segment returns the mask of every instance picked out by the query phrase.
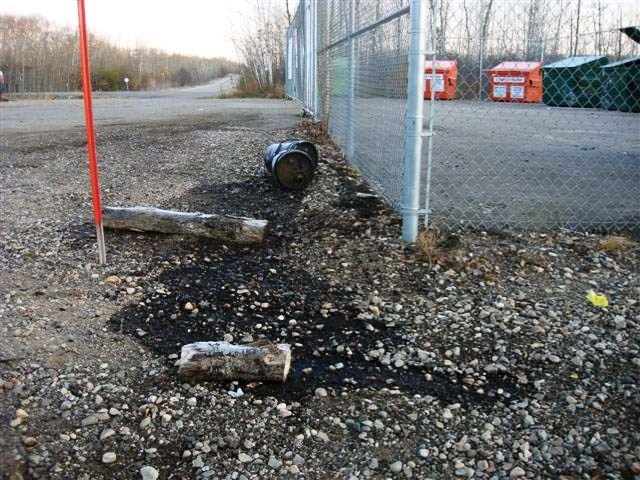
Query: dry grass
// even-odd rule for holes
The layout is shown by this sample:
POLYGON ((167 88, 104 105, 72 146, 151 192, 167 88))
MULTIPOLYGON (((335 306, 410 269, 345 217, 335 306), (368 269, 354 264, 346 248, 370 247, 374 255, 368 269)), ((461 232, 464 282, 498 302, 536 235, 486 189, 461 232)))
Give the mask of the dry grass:
POLYGON ((243 78, 242 77, 234 89, 234 90, 228 93, 224 93, 217 97, 221 99, 230 98, 277 98, 279 99, 284 98, 284 85, 282 84, 261 88, 256 82, 250 80, 248 81, 243 78))
POLYGON ((608 236, 599 241, 595 249, 599 251, 610 252, 621 251, 625 250, 638 248, 639 244, 625 237, 621 236, 608 236))
POLYGON ((431 267, 435 262, 441 266, 454 266, 458 264, 458 257, 463 255, 465 250, 463 242, 459 236, 446 230, 445 233, 433 223, 428 229, 419 232, 415 245, 416 259, 421 261, 428 262, 431 267))
POLYGON ((434 228, 429 228, 428 230, 424 230, 419 232, 415 245, 417 258, 423 261, 428 261, 430 266, 436 261, 442 258, 444 252, 442 250, 439 245, 439 232, 434 228))

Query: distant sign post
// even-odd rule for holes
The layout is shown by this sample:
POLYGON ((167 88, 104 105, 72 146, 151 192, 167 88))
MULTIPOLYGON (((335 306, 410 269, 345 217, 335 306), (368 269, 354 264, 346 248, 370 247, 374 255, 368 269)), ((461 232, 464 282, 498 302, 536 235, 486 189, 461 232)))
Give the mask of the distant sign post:
POLYGON ((127 92, 129 89, 129 79, 128 77, 124 77, 124 80, 126 87, 127 92))

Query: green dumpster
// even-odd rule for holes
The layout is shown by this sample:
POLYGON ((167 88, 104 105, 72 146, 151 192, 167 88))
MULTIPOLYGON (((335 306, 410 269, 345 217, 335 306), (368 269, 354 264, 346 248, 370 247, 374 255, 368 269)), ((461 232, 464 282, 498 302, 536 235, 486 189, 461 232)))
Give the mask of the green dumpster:
POLYGON ((603 87, 601 107, 608 110, 616 110, 626 112, 640 112, 640 56, 608 64, 602 67, 603 79, 603 87))
POLYGON ((548 105, 573 107, 596 108, 600 106, 603 74, 601 68, 608 63, 608 58, 604 56, 582 56, 580 57, 571 57, 543 66, 543 102, 548 105))

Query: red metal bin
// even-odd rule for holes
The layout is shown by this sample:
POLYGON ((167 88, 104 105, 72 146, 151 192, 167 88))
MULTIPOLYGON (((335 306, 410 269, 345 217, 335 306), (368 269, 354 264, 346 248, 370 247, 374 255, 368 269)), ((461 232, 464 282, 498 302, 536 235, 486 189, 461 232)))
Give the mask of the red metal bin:
MULTIPOLYGON (((457 60, 450 61, 440 60, 435 62, 434 98, 440 100, 450 100, 455 99, 456 94, 457 74, 457 60)), ((431 98, 430 94, 431 82, 434 66, 433 61, 425 61, 425 82, 424 99, 426 100, 431 98)))
POLYGON ((542 62, 504 62, 492 68, 489 72, 490 86, 490 97, 493 101, 522 102, 536 103, 541 101, 542 97, 542 76, 541 72, 542 62))

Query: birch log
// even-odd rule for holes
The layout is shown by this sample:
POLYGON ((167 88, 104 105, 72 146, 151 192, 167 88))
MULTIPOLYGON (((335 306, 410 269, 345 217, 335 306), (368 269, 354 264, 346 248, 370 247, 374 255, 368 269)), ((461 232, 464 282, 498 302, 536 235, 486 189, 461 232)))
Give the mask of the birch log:
POLYGON ((263 242, 266 237, 268 221, 242 217, 211 214, 179 212, 147 207, 120 208, 114 207, 103 207, 103 225, 108 228, 141 231, 154 231, 166 233, 202 236, 222 241, 246 244, 263 242))
POLYGON ((181 351, 181 358, 179 364, 179 375, 185 378, 189 378, 197 381, 214 380, 276 381, 281 382, 285 381, 289 372, 291 360, 291 353, 289 345, 283 344, 275 345, 267 341, 260 341, 245 345, 236 345, 222 341, 218 342, 200 342, 184 345, 181 351))

